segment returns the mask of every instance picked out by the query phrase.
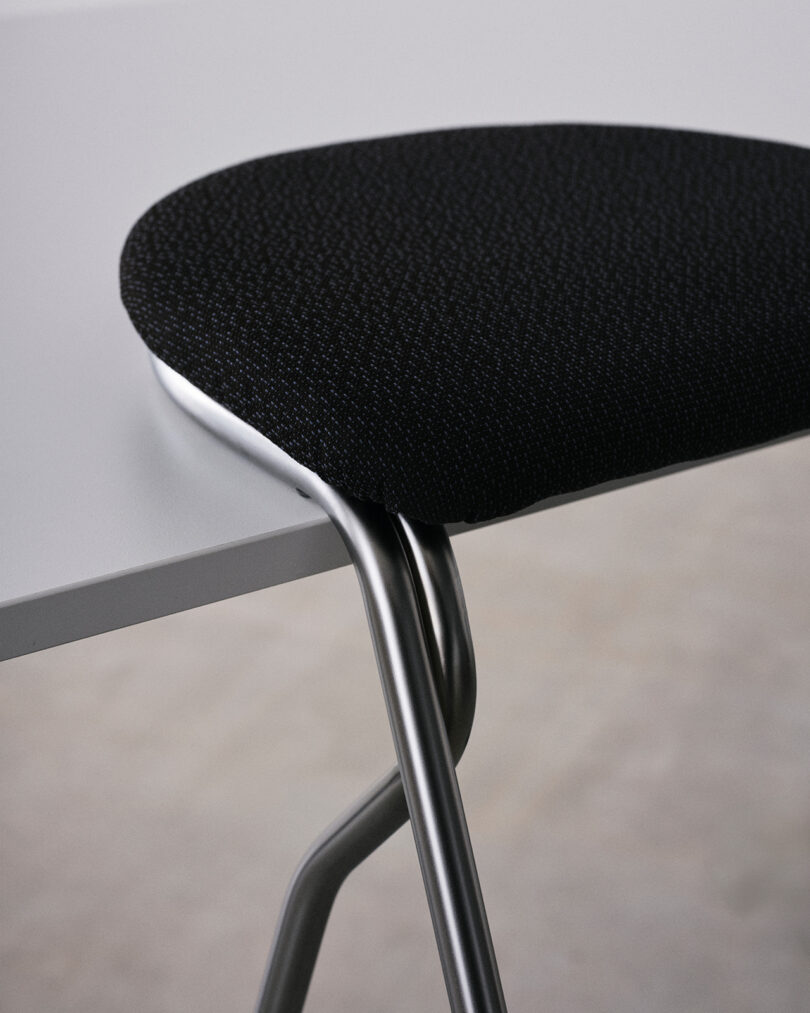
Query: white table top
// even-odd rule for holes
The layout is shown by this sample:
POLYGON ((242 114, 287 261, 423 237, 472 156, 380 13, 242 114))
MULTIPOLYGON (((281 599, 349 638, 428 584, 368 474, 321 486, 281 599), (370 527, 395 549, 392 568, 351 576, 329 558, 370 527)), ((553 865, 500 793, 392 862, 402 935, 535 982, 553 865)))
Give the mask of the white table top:
POLYGON ((0 289, 0 660, 345 563, 345 551, 320 511, 220 445, 172 406, 153 380, 146 355, 117 298, 117 261, 128 227, 154 200, 187 180, 248 157, 338 140, 464 124, 577 120, 685 126, 810 144, 810 8, 790 3, 605 4, 596 0, 563 4, 416 2, 398 5, 300 0, 296 4, 136 4, 20 17, 0 16, 0 289))

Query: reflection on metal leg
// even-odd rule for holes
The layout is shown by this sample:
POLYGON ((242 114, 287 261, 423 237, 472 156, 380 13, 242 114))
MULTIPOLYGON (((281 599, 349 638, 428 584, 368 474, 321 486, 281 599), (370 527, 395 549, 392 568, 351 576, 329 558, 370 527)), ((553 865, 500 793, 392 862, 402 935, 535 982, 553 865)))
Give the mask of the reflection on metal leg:
MULTIPOLYGON (((396 768, 335 822, 315 842, 301 861, 288 889, 277 928, 257 1013, 299 1013, 303 1006, 330 911, 340 887, 351 871, 408 820, 408 812, 399 772, 396 768)), ((474 713, 475 695, 474 658, 461 588, 447 536, 443 529, 418 527, 418 534, 406 526, 411 555, 419 559, 421 570, 415 570, 414 583, 421 601, 426 638, 434 655, 433 674, 442 703, 453 757, 458 762, 468 739, 474 713)))
POLYGON ((429 647, 426 643, 414 577, 403 544, 403 521, 396 522, 380 510, 351 503, 353 517, 346 531, 363 592, 418 853, 451 1006, 453 1013, 505 1013, 505 1005, 451 754, 430 669, 429 647))

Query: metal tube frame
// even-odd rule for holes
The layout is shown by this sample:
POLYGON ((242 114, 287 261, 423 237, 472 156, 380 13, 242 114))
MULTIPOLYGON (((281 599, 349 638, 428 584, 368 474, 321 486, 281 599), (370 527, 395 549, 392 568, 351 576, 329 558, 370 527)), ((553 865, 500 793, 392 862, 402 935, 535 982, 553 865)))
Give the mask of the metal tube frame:
POLYGON ((257 1013, 301 1013, 332 903, 345 877, 410 817, 452 1013, 507 1013, 454 767, 467 742, 473 718, 475 689, 473 653, 461 587, 445 529, 391 516, 376 505, 355 501, 327 484, 153 356, 157 377, 175 400, 202 424, 324 508, 341 534, 355 566, 363 595, 399 765, 320 836, 302 860, 287 892, 257 1013))

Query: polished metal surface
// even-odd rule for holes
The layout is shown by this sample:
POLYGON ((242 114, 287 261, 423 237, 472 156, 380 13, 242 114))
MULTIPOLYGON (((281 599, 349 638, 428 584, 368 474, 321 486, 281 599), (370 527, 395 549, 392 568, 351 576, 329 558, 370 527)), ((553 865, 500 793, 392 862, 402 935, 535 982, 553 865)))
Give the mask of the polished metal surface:
MULTIPOLYGON (((505 1005, 453 763, 453 755, 467 740, 474 702, 464 690, 464 665, 472 656, 457 571, 444 531, 391 516, 375 505, 357 502, 339 493, 157 359, 153 359, 157 375, 172 397, 202 424, 319 503, 334 522, 352 557, 361 587, 383 687, 403 785, 449 997, 452 1013, 504 1013, 505 1005), (452 752, 444 717, 449 717, 454 740, 452 752)), ((318 926, 321 935, 337 888, 354 865, 353 844, 375 847, 402 816, 395 803, 396 783, 387 778, 318 841, 300 866, 287 898, 259 1010, 263 1013, 300 1010, 321 936, 306 944, 307 925, 318 926), (315 892, 319 881, 329 881, 329 890, 320 900, 315 892), (296 957, 304 958, 300 987, 296 987, 296 957)))
MULTIPOLYGON (((258 1013, 297 1013, 303 1006, 330 912, 339 889, 351 871, 408 820, 408 812, 399 771, 396 767, 322 834, 304 856, 288 888, 272 948, 258 1013)), ((455 763, 463 753, 473 720, 475 701, 475 674, 473 650, 460 583, 446 533, 441 529, 413 530, 407 527, 408 539, 415 542, 413 552, 421 562, 421 570, 412 570, 419 599, 431 603, 421 613, 427 620, 425 634, 431 648, 433 676, 443 705, 444 717, 455 763)))
POLYGON ((359 538, 357 569, 364 595, 412 825, 452 1010, 456 1013, 503 1013, 505 1005, 451 754, 434 685, 428 674, 430 664, 408 565, 395 538, 396 532, 388 516, 379 510, 364 512, 359 538))

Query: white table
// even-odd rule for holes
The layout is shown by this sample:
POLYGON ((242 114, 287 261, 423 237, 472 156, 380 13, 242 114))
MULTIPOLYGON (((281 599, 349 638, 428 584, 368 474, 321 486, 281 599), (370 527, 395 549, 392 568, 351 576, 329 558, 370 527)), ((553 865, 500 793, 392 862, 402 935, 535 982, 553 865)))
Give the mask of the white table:
POLYGON ((790 4, 685 3, 678 5, 575 3, 565 5, 435 3, 371 4, 300 0, 295 4, 202 3, 125 5, 27 17, 0 16, 0 258, 0 531, 0 660, 341 565, 346 554, 321 511, 221 446, 173 407, 154 383, 145 352, 117 298, 117 260, 127 229, 149 204, 184 181, 251 156, 363 136, 475 123, 581 120, 687 126, 810 144, 809 10, 790 4))

